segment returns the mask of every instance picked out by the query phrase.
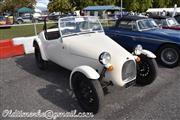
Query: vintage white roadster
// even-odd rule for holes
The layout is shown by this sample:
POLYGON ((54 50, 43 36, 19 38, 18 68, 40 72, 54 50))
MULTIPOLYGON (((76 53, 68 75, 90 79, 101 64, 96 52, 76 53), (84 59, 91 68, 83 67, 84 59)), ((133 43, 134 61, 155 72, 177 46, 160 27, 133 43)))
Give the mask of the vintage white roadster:
POLYGON ((143 50, 139 44, 135 50, 132 54, 127 51, 107 36, 104 33, 102 26, 99 21, 96 17, 86 17, 67 17, 59 19, 57 28, 47 29, 46 26, 46 21, 44 24, 44 31, 42 31, 34 41, 33 45, 35 48, 35 56, 37 65, 41 69, 45 69, 49 60, 63 67, 72 71, 70 77, 70 88, 72 88, 78 101, 83 109, 90 112, 97 113, 102 106, 103 102, 104 93, 103 88, 107 88, 107 86, 112 85, 123 86, 127 87, 133 85, 137 82, 142 85, 146 85, 151 83, 156 77, 157 67, 156 63, 154 59, 156 56, 152 53, 146 50, 143 50), (145 56, 147 62, 143 62, 141 65, 141 57, 137 57, 142 55, 145 56), (136 79, 136 76, 139 76, 139 79, 136 79), (147 69, 146 71, 143 69, 147 69))

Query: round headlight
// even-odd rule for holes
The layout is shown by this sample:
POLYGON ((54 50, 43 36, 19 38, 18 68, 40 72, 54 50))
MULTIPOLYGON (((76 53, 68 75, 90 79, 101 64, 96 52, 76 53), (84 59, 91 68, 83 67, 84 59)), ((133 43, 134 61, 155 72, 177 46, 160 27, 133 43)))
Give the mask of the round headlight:
POLYGON ((135 48, 135 50, 137 50, 141 51, 143 49, 142 45, 138 44, 135 48))
POLYGON ((141 54, 143 49, 142 45, 137 45, 135 48, 134 52, 136 55, 140 55, 141 54))
POLYGON ((104 65, 106 65, 110 63, 111 59, 111 55, 107 52, 104 52, 100 54, 99 58, 99 62, 104 65))

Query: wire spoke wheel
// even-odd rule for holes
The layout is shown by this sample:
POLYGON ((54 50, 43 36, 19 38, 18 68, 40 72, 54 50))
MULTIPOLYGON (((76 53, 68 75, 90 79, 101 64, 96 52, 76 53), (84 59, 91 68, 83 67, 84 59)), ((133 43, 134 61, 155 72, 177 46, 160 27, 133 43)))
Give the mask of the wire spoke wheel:
POLYGON ((178 61, 178 57, 179 57, 178 53, 175 49, 171 48, 167 48, 163 50, 161 54, 161 58, 164 63, 169 64, 173 64, 177 62, 178 61))
POLYGON ((179 63, 179 61, 180 55, 179 57, 180 52, 179 48, 177 46, 169 44, 162 46, 157 52, 158 59, 157 60, 163 65, 170 68, 176 67, 179 63))

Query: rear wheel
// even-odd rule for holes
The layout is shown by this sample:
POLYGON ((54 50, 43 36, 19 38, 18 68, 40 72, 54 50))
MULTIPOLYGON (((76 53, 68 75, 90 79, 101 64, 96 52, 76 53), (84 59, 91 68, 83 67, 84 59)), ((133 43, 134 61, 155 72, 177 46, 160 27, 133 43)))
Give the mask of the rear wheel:
POLYGON ((73 90, 75 94, 76 98, 77 98, 80 105, 84 111, 89 112, 93 112, 95 114, 102 108, 104 99, 104 95, 103 90, 101 86, 99 81, 97 80, 92 80, 88 79, 85 75, 79 72, 77 72, 73 75, 72 80, 72 84, 73 90))
POLYGON ((37 44, 35 47, 35 53, 36 63, 39 69, 44 70, 47 68, 47 61, 44 61, 42 58, 39 46, 37 44))
POLYGON ((157 67, 158 69, 157 64, 155 60, 156 59, 152 59, 145 56, 140 56, 141 60, 138 64, 137 62, 137 76, 136 83, 143 86, 146 85, 150 84, 151 83, 156 79, 157 75, 157 67))
POLYGON ((161 47, 158 52, 158 61, 163 65, 167 67, 171 67, 169 68, 176 67, 178 65, 179 61, 179 56, 180 58, 179 54, 179 50, 176 46, 172 45, 165 45, 161 47))

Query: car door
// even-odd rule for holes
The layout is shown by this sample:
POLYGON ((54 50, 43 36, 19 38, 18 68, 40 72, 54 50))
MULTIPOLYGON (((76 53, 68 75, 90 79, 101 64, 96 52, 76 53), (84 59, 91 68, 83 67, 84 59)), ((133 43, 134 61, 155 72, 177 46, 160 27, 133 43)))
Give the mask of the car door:
POLYGON ((66 51, 65 47, 63 43, 62 38, 60 35, 59 31, 55 31, 51 32, 47 32, 46 35, 46 39, 44 45, 45 43, 46 54, 47 52, 48 59, 60 65, 63 64, 61 63, 62 59, 64 59, 65 56, 63 56, 65 51, 66 51))
POLYGON ((32 16, 30 14, 26 14, 22 17, 24 22, 31 22, 31 20, 32 16))

